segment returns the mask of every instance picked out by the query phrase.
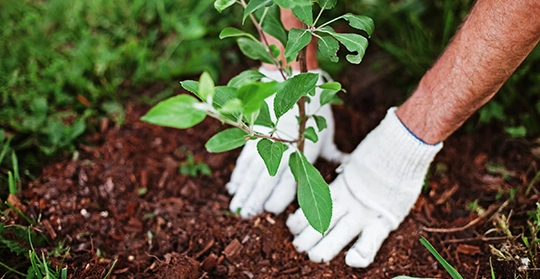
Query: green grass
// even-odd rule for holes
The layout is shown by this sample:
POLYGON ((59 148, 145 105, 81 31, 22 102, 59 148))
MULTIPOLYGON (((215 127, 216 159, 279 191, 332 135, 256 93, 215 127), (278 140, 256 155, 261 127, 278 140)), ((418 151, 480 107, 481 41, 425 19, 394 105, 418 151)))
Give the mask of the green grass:
MULTIPOLYGON (((0 62, 0 163, 5 169, 13 169, 12 163, 3 158, 14 149, 20 157, 20 172, 26 175, 36 173, 44 159, 53 156, 74 150, 74 145, 84 132, 94 130, 95 124, 100 117, 108 117, 121 124, 123 117, 123 104, 126 99, 134 100, 142 98, 134 92, 141 92, 145 86, 157 83, 165 83, 170 95, 170 89, 178 88, 178 79, 207 71, 216 79, 221 72, 221 58, 235 56, 228 51, 232 42, 218 40, 218 35, 223 27, 236 20, 235 10, 219 15, 213 7, 213 0, 188 0, 184 1, 162 0, 153 1, 135 0, 104 1, 58 0, 45 1, 31 0, 6 0, 0 2, 0 62)), ((1 183, 5 184, 7 172, 0 169, 1 183)))

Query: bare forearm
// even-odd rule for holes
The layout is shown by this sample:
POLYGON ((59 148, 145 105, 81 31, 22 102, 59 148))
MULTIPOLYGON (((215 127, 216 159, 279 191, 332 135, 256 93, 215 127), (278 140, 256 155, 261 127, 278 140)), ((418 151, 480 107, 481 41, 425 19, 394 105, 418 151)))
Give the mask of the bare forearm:
POLYGON ((432 144, 442 141, 462 125, 467 118, 494 95, 530 52, 538 42, 540 38, 540 3, 536 0, 519 1, 479 0, 472 10, 464 24, 451 43, 437 62, 423 77, 416 91, 397 111, 397 115, 410 130, 424 141, 432 144))

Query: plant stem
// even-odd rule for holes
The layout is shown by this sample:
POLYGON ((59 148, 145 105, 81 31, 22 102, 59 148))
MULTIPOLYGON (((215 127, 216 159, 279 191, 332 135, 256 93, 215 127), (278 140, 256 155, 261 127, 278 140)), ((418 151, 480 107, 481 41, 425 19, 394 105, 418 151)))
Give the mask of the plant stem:
POLYGON ((26 277, 26 274, 20 272, 10 267, 2 262, 0 262, 0 266, 1 266, 16 274, 18 274, 18 275, 26 277))
MULTIPOLYGON (((278 70, 285 81, 287 78, 280 66, 276 58, 270 49, 270 45, 262 29, 261 25, 257 21, 253 15, 254 14, 250 14, 249 16, 254 25, 258 32, 260 37, 264 44, 267 52, 269 53, 272 58, 272 61, 277 70, 278 70)), ((244 0, 240 0, 240 3, 244 9, 248 6, 247 5, 244 0)))
MULTIPOLYGON (((304 132, 305 132, 307 119, 305 106, 306 102, 306 97, 302 96, 297 103, 299 108, 299 121, 300 119, 299 127, 298 142, 297 146, 299 151, 303 153, 304 151, 304 145, 305 141, 304 132)), ((308 71, 307 66, 307 61, 306 57, 307 49, 306 45, 299 53, 298 58, 300 66, 300 72, 305 73, 308 71)), ((307 29, 307 27, 304 23, 302 26, 303 29, 307 29)))

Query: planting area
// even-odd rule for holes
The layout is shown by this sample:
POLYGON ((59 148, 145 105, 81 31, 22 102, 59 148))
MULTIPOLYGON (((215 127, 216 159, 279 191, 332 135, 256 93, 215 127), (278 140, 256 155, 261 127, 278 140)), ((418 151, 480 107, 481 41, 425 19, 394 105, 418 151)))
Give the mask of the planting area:
MULTIPOLYGON (((0 0, 0 38, 7 43, 0 46, 0 278, 247 278, 392 278, 402 275, 426 278, 451 278, 442 265, 419 241, 423 236, 465 278, 540 278, 540 124, 538 93, 540 89, 540 48, 536 48, 494 98, 447 140, 431 166, 420 197, 403 223, 384 243, 373 264, 363 270, 346 266, 343 251, 329 263, 314 263, 292 246, 293 239, 284 222, 299 207, 295 201, 280 215, 264 213, 247 221, 228 209, 231 198, 225 188, 241 149, 210 155, 203 146, 209 138, 227 127, 209 118, 187 131, 161 127, 139 121, 160 100, 183 93, 178 80, 195 79, 206 70, 221 86, 246 68, 256 69, 260 63, 243 57, 233 40, 218 40, 218 35, 225 26, 238 26, 241 12, 238 8, 219 14, 213 7, 214 0, 156 1, 0 0)), ((348 12, 370 15, 377 26, 362 64, 354 66, 344 63, 346 52, 339 52, 340 64, 321 59, 321 66, 342 84, 344 105, 333 105, 336 128, 335 142, 342 151, 351 152, 384 116, 388 108, 402 103, 443 49, 473 2, 469 0, 415 1, 339 1, 334 16, 348 12)), ((336 165, 319 159, 315 165, 329 183, 336 177, 336 165)), ((347 31, 348 25, 344 23, 335 30, 347 31)))
MULTIPOLYGON (((70 278, 103 278, 109 273, 109 278, 390 278, 401 275, 443 278, 450 277, 418 240, 423 236, 466 278, 491 278, 490 259, 497 278, 538 278, 539 272, 531 268, 540 259, 534 250, 525 246, 523 238, 533 241, 531 231, 535 225, 529 212, 534 212, 539 196, 535 177, 540 169, 539 161, 531 152, 532 145, 524 139, 514 140, 494 129, 484 128, 469 134, 461 131, 451 137, 433 163, 423 192, 409 216, 384 244, 372 265, 364 270, 345 266, 343 253, 329 263, 314 263, 293 248, 291 235, 285 225, 286 217, 299 206, 292 203, 282 215, 262 214, 250 220, 242 219, 228 209, 230 198, 225 188, 240 150, 219 154, 207 154, 203 144, 217 131, 224 128, 219 122, 209 119, 189 130, 177 130, 150 125, 139 120, 149 107, 127 103, 126 108, 126 122, 119 128, 110 122, 103 121, 99 132, 86 134, 84 143, 77 146, 77 157, 63 159, 45 167, 41 175, 17 197, 24 203, 15 205, 29 217, 41 220, 36 227, 48 240, 35 247, 37 254, 57 252, 57 256, 49 256, 53 266, 63 263, 67 267, 70 278), (211 170, 210 176, 199 172, 206 164, 211 170), (529 259, 529 269, 525 268, 524 257, 529 259)), ((352 81, 358 80, 358 71, 344 70, 341 80, 350 93, 345 97, 347 105, 333 107, 337 124, 336 140, 340 149, 350 152, 384 116, 387 100, 374 98, 364 102, 352 81)), ((320 160, 316 165, 330 182, 335 176, 335 165, 320 160)), ((20 216, 13 213, 7 223, 26 223, 20 216)), ((17 266, 19 258, 3 259, 4 264, 17 266)), ((392 91, 385 85, 373 85, 374 90, 392 91)))

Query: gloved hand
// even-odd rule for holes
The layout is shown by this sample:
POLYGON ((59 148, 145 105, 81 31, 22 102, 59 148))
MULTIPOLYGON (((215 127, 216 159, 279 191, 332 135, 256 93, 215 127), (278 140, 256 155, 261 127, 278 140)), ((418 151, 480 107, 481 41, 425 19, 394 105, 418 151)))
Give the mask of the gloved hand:
MULTIPOLYGON (((274 178, 270 176, 263 161, 257 151, 257 141, 248 141, 244 147, 237 161, 236 166, 231 176, 231 180, 226 186, 229 193, 234 195, 230 205, 230 210, 235 212, 240 208, 240 215, 244 218, 250 218, 264 211, 280 214, 293 200, 296 193, 296 183, 293 176, 288 167, 288 159, 294 148, 290 147, 284 154, 278 171, 274 178)), ((334 133, 334 121, 330 105, 320 106, 319 100, 320 94, 320 89, 316 89, 316 94, 306 106, 306 113, 319 115, 325 117, 327 122, 327 128, 321 132, 317 144, 306 139, 304 153, 307 159, 312 163, 320 156, 328 160, 340 162, 344 155, 336 147, 333 141, 334 133)), ((287 139, 296 139, 298 134, 298 122, 296 118, 299 109, 296 107, 281 117, 277 127, 276 136, 287 139)), ((276 70, 268 70, 262 67, 258 70, 272 80, 283 81, 281 74, 276 70)), ((313 70, 312 72, 319 73, 318 85, 323 83, 323 76, 329 76, 321 70, 313 70)), ((265 100, 273 113, 273 98, 265 100)), ((307 123, 307 127, 311 126, 316 127, 314 122, 311 118, 307 123)), ((265 127, 256 127, 258 131, 264 131, 265 127)))
POLYGON ((380 124, 364 139, 350 156, 349 161, 343 165, 343 171, 330 186, 333 202, 333 215, 329 230, 324 236, 309 226, 301 209, 290 215, 286 223, 295 238, 293 243, 299 252, 306 252, 312 261, 331 261, 350 241, 359 236, 358 240, 346 254, 346 264, 353 267, 366 267, 372 263, 377 252, 389 233, 397 228, 411 209, 420 193, 428 167, 438 151, 442 148, 442 143, 430 145, 424 143, 413 135, 401 122, 395 114, 396 108, 391 108, 380 124))

